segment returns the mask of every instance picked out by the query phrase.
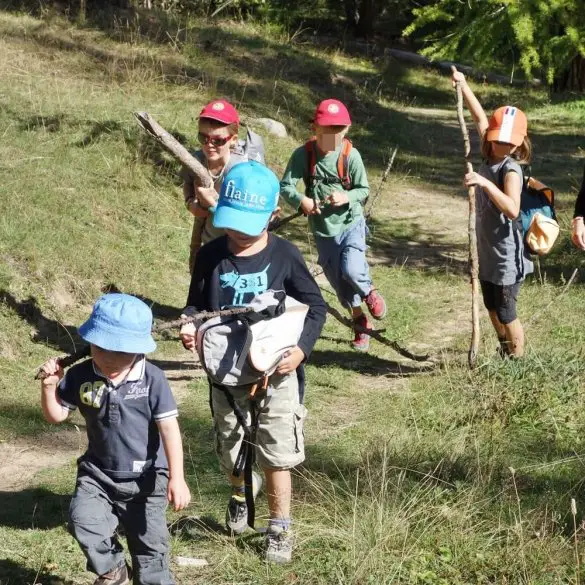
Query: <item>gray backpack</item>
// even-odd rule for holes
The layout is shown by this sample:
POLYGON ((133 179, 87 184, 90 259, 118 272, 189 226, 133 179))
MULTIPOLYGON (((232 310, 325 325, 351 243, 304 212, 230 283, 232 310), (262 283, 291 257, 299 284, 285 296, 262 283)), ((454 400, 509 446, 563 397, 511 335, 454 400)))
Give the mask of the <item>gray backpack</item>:
POLYGON ((265 149, 262 137, 249 128, 246 128, 246 140, 239 140, 234 150, 234 152, 242 156, 246 157, 248 161, 256 161, 265 164, 265 149))
POLYGON ((292 298, 286 296, 285 292, 269 290, 254 297, 249 304, 251 312, 234 315, 214 317, 198 327, 196 337, 196 348, 202 365, 212 382, 224 386, 240 386, 253 385, 272 374, 286 351, 296 346, 303 330, 308 307, 292 298))

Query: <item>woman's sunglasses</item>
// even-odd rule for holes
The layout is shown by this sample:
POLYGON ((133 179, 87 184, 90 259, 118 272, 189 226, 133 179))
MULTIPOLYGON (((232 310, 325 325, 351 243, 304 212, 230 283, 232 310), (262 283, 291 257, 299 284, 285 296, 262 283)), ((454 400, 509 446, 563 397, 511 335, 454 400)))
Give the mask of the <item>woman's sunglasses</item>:
POLYGON ((198 140, 200 144, 205 145, 210 144, 215 147, 221 147, 225 145, 233 136, 221 137, 216 137, 205 134, 200 132, 198 135, 198 140))

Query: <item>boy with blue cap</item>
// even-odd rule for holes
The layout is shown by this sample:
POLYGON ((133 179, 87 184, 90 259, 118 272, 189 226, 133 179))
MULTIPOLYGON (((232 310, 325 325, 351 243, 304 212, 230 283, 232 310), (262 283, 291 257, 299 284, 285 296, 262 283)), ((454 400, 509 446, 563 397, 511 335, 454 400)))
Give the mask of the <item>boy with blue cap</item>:
POLYGON ((167 501, 173 503, 175 510, 183 509, 190 502, 190 492, 184 479, 182 442, 177 419, 177 407, 164 373, 143 356, 157 347, 151 335, 152 312, 144 302, 130 295, 116 293, 104 295, 97 301, 89 318, 79 329, 80 336, 91 345, 91 358, 69 369, 65 376, 56 359, 49 360, 42 366, 41 403, 45 419, 51 423, 61 423, 77 408, 85 419, 88 438, 87 452, 79 458, 76 487, 70 506, 70 530, 87 558, 87 568, 98 575, 93 585, 125 585, 130 583, 131 573, 116 533, 118 522, 124 527, 132 562, 134 585, 175 585, 169 567, 166 515, 167 501))
MULTIPOLYGON (((228 398, 228 393, 247 418, 249 425, 252 418, 251 408, 257 413, 255 441, 256 458, 265 475, 270 518, 266 536, 266 560, 279 563, 290 562, 293 544, 290 515, 291 491, 291 469, 304 460, 303 420, 307 414, 300 395, 296 370, 309 356, 325 322, 326 306, 319 288, 310 273, 298 249, 291 243, 267 232, 269 222, 278 208, 279 181, 272 171, 259 163, 247 162, 236 166, 226 175, 214 216, 214 227, 225 228, 226 234, 202 247, 198 255, 184 314, 194 311, 215 311, 227 306, 246 305, 257 295, 269 290, 282 290, 289 296, 309 307, 298 345, 285 354, 270 379, 267 391, 250 401, 248 386, 221 387, 210 381, 211 403, 219 459, 222 468, 230 478, 232 493, 226 513, 226 524, 231 533, 238 534, 246 530, 248 513, 243 479, 232 474, 244 435, 228 398)), ((196 330, 192 323, 181 328, 181 338, 186 349, 194 349, 196 330)), ((255 473, 253 484, 254 496, 260 488, 261 478, 255 473)))

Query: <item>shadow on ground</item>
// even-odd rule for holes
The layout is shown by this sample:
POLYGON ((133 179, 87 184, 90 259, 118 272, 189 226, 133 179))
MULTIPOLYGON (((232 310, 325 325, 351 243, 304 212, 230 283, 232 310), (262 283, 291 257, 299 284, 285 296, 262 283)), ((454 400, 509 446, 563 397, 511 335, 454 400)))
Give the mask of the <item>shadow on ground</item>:
POLYGON ((45 530, 66 525, 68 518, 68 509, 71 496, 67 495, 57 494, 44 488, 34 487, 15 492, 0 491, 0 497, 2 504, 0 511, 0 526, 21 529, 45 530))
MULTIPOLYGON (((315 349, 311 355, 310 362, 313 367, 328 366, 334 366, 367 376, 405 377, 414 375, 427 373, 433 370, 435 366, 423 365, 412 365, 416 363, 407 364, 392 360, 381 358, 370 353, 360 353, 350 350, 345 351, 339 350, 325 350, 315 349)), ((346 339, 343 343, 347 343, 346 339)))
POLYGON ((11 560, 7 559, 0 559, 0 585, 75 585, 72 581, 66 580, 44 571, 38 571, 26 568, 11 560))

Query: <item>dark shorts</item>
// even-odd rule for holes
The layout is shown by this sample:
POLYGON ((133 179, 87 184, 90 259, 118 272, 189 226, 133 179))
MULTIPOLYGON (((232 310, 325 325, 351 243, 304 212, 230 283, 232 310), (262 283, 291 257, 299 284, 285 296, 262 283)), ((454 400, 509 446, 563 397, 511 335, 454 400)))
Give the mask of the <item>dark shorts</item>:
POLYGON ((505 325, 511 323, 517 318, 516 305, 520 288, 522 283, 520 282, 510 285, 497 285, 490 282, 481 280, 480 282, 484 304, 487 310, 495 312, 500 322, 505 325))

